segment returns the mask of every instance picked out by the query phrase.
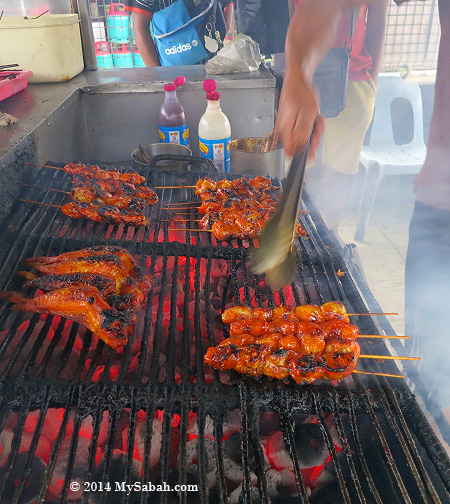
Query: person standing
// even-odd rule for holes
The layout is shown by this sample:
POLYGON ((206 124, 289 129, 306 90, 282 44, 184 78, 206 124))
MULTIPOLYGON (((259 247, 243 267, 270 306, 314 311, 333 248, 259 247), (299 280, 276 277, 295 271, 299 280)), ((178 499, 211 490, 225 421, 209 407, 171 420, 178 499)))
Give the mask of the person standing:
MULTIPOLYGON (((450 420, 450 391, 447 378, 450 374, 450 359, 446 358, 450 349, 448 330, 450 326, 450 311, 447 305, 450 298, 450 105, 450 0, 439 0, 439 11, 441 31, 435 90, 435 98, 425 163, 414 182, 416 201, 410 228, 406 267, 405 289, 406 307, 405 315, 407 331, 422 358, 422 376, 446 416, 450 420)), ((286 42, 286 75, 281 96, 277 121, 277 129, 287 154, 292 154, 303 149, 313 127, 314 131, 311 141, 311 157, 317 149, 323 129, 323 121, 319 116, 319 103, 314 91, 312 79, 315 71, 323 56, 333 42, 341 16, 364 3, 362 0, 308 0, 295 13, 288 31, 286 42)), ((410 0, 395 0, 398 5, 410 0)), ((370 0, 374 4, 383 0, 370 0)))
MULTIPOLYGON (((351 47, 345 108, 338 116, 325 119, 322 159, 323 181, 324 219, 328 227, 337 233, 346 200, 345 196, 348 183, 348 177, 357 173, 359 169, 359 159, 365 135, 372 119, 375 104, 376 84, 381 63, 385 32, 388 0, 381 0, 368 4, 364 4, 342 17, 339 23, 333 47, 351 47), (350 40, 351 31, 353 35, 350 40)), ((295 9, 303 4, 305 0, 295 0, 295 9)))
MULTIPOLYGON (((150 29, 150 23, 154 13, 162 10, 181 0, 125 0, 125 4, 124 9, 132 16, 134 38, 139 52, 146 66, 151 67, 160 65, 160 60, 157 49, 153 40, 150 29)), ((205 17, 205 22, 210 22, 213 28, 220 33, 221 40, 225 40, 226 36, 232 32, 233 21, 234 17, 234 9, 232 0, 214 0, 214 6, 210 13, 205 17)), ((197 5, 206 0, 187 0, 197 5)))

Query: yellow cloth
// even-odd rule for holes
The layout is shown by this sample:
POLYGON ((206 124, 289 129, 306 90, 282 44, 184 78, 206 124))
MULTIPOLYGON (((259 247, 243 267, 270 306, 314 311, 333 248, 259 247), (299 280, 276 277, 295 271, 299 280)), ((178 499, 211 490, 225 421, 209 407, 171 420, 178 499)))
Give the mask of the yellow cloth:
POLYGON ((336 118, 326 118, 323 140, 323 163, 342 173, 349 174, 354 174, 358 172, 360 154, 366 132, 371 122, 375 103, 376 86, 373 80, 348 82, 345 108, 336 118))

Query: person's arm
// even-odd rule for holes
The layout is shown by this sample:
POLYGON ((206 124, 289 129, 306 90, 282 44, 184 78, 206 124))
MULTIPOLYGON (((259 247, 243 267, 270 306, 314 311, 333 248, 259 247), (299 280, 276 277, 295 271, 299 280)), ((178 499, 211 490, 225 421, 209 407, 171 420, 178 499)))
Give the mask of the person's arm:
POLYGON ((226 35, 231 34, 233 33, 234 15, 234 3, 232 2, 225 6, 223 10, 225 22, 226 31, 226 35))
MULTIPOLYGON (((304 4, 297 9, 290 23, 286 39, 285 49, 286 53, 286 71, 279 106, 276 128, 287 154, 292 156, 296 150, 301 150, 305 145, 318 116, 319 108, 319 101, 313 87, 313 76, 316 69, 326 52, 331 46, 335 38, 339 20, 343 14, 367 2, 367 0, 306 0, 304 4)), ((323 122, 319 122, 311 140, 311 153, 315 151, 320 141, 320 136, 323 129, 323 122)))
POLYGON ((136 45, 144 62, 147 67, 159 66, 160 64, 159 57, 150 32, 150 16, 148 16, 139 12, 133 11, 132 13, 133 27, 133 31, 136 45))
POLYGON ((368 6, 366 33, 366 48, 372 59, 372 66, 369 72, 373 80, 377 82, 378 75, 381 64, 385 36, 387 15, 388 6, 389 0, 378 0, 380 1, 370 3, 368 6))

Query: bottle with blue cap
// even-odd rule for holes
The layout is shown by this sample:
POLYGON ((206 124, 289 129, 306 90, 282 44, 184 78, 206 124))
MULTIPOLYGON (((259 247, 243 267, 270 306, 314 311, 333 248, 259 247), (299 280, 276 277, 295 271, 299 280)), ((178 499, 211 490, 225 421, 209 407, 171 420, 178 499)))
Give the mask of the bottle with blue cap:
POLYGON ((220 107, 220 93, 216 91, 217 85, 213 79, 208 79, 204 81, 203 88, 207 94, 207 108, 200 120, 198 129, 199 139, 199 148, 202 157, 211 159, 217 166, 219 170, 226 173, 230 173, 230 152, 231 130, 230 122, 220 107))
POLYGON ((189 126, 187 122, 184 109, 177 96, 177 89, 185 83, 185 76, 178 76, 173 83, 168 83, 164 85, 165 97, 159 112, 159 121, 158 119, 160 143, 174 143, 183 145, 189 147, 190 143, 189 138, 189 126))

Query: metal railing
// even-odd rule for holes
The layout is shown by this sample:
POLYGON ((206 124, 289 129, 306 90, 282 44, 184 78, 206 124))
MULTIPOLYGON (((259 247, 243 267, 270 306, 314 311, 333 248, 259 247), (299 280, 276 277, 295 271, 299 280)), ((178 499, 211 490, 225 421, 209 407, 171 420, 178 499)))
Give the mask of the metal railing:
POLYGON ((398 70, 402 71, 421 70, 436 70, 439 45, 440 31, 437 0, 409 2, 399 7, 392 0, 388 13, 386 35, 381 71, 398 70))
MULTIPOLYGON (((399 7, 392 0, 388 12, 386 34, 381 71, 399 71, 403 73, 415 70, 435 70, 437 63, 440 34, 438 7, 438 0, 413 1, 399 7)), ((98 68, 128 68, 145 66, 135 44, 131 16, 124 14, 124 1, 96 0, 89 0, 88 4, 98 68)))

